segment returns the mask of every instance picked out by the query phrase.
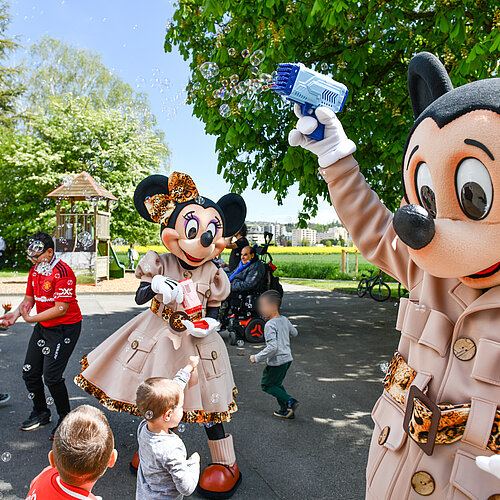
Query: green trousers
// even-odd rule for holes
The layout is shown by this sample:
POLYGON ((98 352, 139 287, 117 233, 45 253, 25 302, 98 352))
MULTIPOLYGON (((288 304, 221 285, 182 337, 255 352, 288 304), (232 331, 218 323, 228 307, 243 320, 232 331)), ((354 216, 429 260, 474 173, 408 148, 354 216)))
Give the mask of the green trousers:
POLYGON ((286 410, 288 401, 290 400, 291 396, 287 393, 282 384, 284 379, 291 364, 291 362, 289 362, 279 366, 271 366, 267 365, 264 369, 261 384, 262 390, 275 397, 280 405, 280 410, 286 410))

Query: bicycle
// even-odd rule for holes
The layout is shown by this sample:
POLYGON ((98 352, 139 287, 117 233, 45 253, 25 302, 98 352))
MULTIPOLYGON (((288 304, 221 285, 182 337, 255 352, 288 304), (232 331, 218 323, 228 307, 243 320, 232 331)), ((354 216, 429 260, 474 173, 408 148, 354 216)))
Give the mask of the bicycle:
POLYGON ((379 271, 377 275, 373 276, 374 270, 369 270, 370 275, 362 274, 363 277, 360 281, 358 285, 357 292, 358 297, 363 297, 366 295, 367 291, 373 299, 379 302, 387 301, 391 296, 391 291, 389 285, 383 281, 382 276, 382 271, 379 271))

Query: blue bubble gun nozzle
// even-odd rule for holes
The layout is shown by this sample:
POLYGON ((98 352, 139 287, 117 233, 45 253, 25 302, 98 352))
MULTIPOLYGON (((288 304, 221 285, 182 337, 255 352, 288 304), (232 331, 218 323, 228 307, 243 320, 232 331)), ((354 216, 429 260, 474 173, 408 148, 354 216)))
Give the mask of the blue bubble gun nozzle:
MULTIPOLYGON (((306 67, 301 63, 282 63, 278 65, 277 73, 272 88, 275 92, 286 97, 289 101, 299 104, 304 115, 315 116, 315 109, 322 106, 332 109, 336 114, 342 110, 349 91, 346 86, 328 77, 306 67)), ((324 137, 324 125, 319 123, 317 128, 307 136, 317 140, 322 140, 324 137)))

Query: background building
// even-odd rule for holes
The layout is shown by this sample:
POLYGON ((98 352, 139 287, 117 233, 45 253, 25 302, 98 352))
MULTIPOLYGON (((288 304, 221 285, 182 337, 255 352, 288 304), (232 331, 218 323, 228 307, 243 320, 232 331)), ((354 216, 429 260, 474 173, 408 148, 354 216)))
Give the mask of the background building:
POLYGON ((312 229, 304 229, 301 228, 297 229, 292 229, 292 246, 302 246, 306 241, 309 246, 315 246, 317 242, 317 231, 312 229))
POLYGON ((349 239, 348 231, 343 227, 334 226, 330 228, 325 232, 317 232, 317 239, 318 243, 324 240, 337 240, 337 242, 340 238, 347 243, 349 239))

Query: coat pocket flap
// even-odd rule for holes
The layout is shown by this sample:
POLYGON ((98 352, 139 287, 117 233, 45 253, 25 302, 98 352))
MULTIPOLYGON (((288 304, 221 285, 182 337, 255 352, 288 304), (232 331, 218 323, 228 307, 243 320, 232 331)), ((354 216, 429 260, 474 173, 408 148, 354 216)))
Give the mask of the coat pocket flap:
POLYGON ((205 295, 207 291, 210 287, 209 284, 205 283, 196 283, 196 287, 197 291, 203 295, 205 295))
MULTIPOLYGON (((475 456, 460 450, 456 454, 450 479, 450 482, 453 487, 471 500, 485 500, 500 493, 500 482, 496 477, 478 468, 475 462, 475 456)), ((461 496, 456 496, 453 495, 448 498, 464 498, 461 496)))
POLYGON ((203 343, 197 345, 197 349, 200 357, 200 359, 209 360, 216 360, 218 357, 218 349, 217 351, 218 343, 216 340, 211 342, 203 343))
POLYGON ((372 418, 376 426, 375 432, 380 433, 379 444, 392 451, 396 451, 400 449, 406 440, 407 436, 403 428, 404 413, 402 408, 389 397, 385 390, 383 394, 378 400, 372 412, 372 418))
POLYGON ((403 326, 404 319, 407 311, 410 300, 406 298, 402 298, 401 297, 399 306, 397 319, 396 324, 396 330, 401 331, 403 326))
POLYGON ((472 372, 472 377, 477 380, 498 386, 500 386, 500 343, 488 339, 480 338, 478 345, 472 372))
POLYGON ((407 337, 414 341, 427 346, 436 351, 442 357, 446 354, 453 330, 454 326, 451 320, 444 314, 439 311, 431 309, 417 303, 408 301, 404 309, 404 318, 398 319, 398 323, 401 323, 401 331, 402 335, 407 337))
POLYGON ((157 342, 157 339, 148 336, 141 332, 135 331, 130 334, 128 338, 129 346, 132 350, 136 350, 145 352, 149 352, 153 349, 157 342))

